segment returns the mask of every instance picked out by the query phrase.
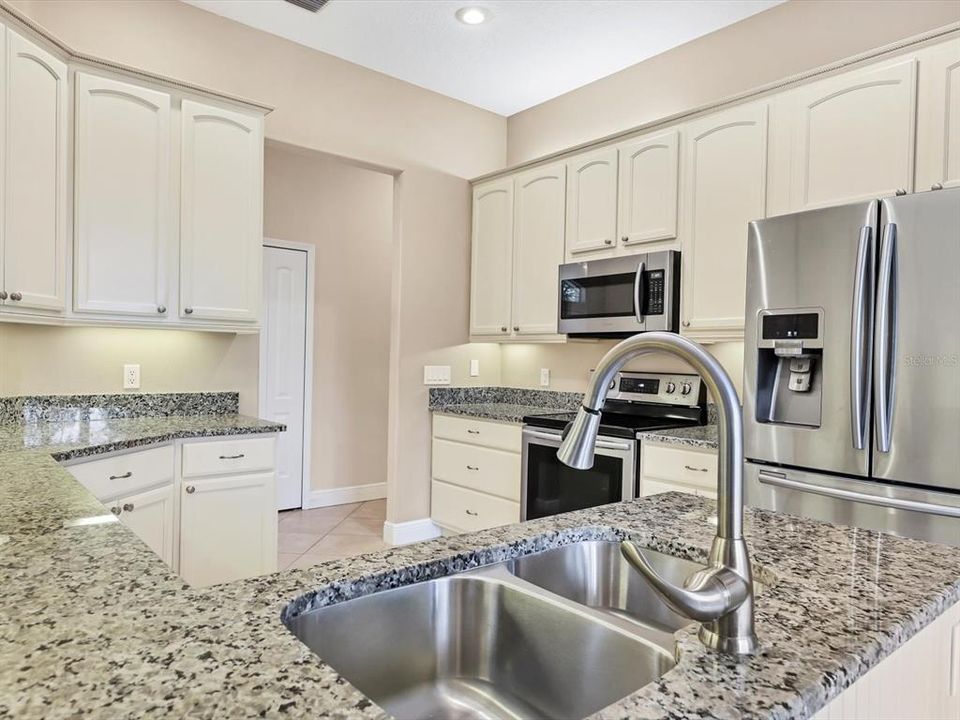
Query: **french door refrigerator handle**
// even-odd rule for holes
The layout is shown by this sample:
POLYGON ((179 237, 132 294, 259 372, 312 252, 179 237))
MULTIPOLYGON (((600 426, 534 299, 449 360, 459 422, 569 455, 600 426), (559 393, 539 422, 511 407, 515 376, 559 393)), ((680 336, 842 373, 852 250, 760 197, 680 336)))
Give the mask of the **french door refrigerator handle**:
POLYGON ((644 317, 642 313, 642 300, 643 298, 641 289, 643 284, 643 275, 645 271, 645 262, 641 261, 638 266, 636 273, 634 284, 634 309, 637 322, 642 324, 644 321, 644 317))
POLYGON ((851 425, 853 446, 860 451, 865 448, 868 411, 868 397, 871 375, 870 337, 872 328, 873 310, 872 300, 874 267, 873 260, 872 227, 867 225, 860 229, 856 267, 851 325, 850 383, 851 425))
POLYGON ((956 518, 960 518, 960 507, 949 506, 908 499, 883 497, 841 488, 830 488, 811 484, 788 478, 784 474, 759 471, 758 475, 759 483, 776 487, 810 493, 832 498, 864 503, 887 508, 905 510, 956 518))
POLYGON ((890 452, 892 439, 893 409, 896 388, 895 365, 897 346, 898 323, 897 254, 897 225, 889 221, 885 228, 881 245, 876 318, 876 349, 874 355, 875 394, 874 399, 876 418, 877 449, 884 453, 890 452))

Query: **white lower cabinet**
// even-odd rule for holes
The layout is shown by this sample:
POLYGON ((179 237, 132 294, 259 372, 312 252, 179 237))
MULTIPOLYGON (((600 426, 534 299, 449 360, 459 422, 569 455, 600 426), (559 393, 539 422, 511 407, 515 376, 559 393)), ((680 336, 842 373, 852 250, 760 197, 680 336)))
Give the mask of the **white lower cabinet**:
POLYGON ((276 571, 277 520, 274 472, 184 480, 181 494, 180 575, 191 585, 204 586, 276 571))
POLYGON ((434 419, 432 466, 431 517, 435 524, 451 532, 469 532, 519 522, 520 517, 521 467, 521 428, 518 424, 436 415, 434 419))
POLYGON ((119 515, 120 522, 128 527, 170 567, 174 568, 176 530, 175 496, 174 485, 170 485, 131 495, 118 499, 114 506, 120 510, 119 515))
POLYGON ((645 496, 674 491, 684 492, 713 499, 717 497, 718 456, 716 450, 669 445, 643 440, 641 452, 640 495, 645 496))

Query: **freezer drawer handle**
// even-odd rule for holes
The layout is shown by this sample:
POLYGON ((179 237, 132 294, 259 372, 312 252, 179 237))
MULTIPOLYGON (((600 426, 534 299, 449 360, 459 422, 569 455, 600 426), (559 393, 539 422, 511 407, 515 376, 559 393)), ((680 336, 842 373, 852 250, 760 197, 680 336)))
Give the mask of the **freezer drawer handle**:
POLYGON ((827 488, 788 478, 783 474, 760 471, 758 477, 760 483, 777 487, 811 493, 833 498, 869 504, 887 508, 910 511, 956 518, 960 518, 960 507, 954 507, 919 501, 896 498, 881 497, 865 493, 838 488, 827 488))
POLYGON ((866 440, 868 405, 868 390, 871 379, 871 344, 868 339, 872 336, 873 310, 871 299, 873 295, 873 265, 872 228, 864 225, 860 230, 854 286, 853 308, 851 326, 850 391, 851 424, 853 447, 859 450, 864 449, 866 440))

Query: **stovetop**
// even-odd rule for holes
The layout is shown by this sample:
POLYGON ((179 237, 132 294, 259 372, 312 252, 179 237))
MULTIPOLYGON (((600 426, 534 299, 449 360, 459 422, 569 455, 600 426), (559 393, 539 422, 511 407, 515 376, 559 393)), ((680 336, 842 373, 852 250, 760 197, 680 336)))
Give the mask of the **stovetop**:
MULTIPOLYGON (((598 434, 602 436, 635 439, 640 432, 696 426, 703 424, 697 420, 679 417, 657 417, 604 411, 601 415, 601 422, 598 434)), ((563 430, 575 417, 576 411, 559 412, 524 416, 521 422, 532 427, 555 430, 563 430)))

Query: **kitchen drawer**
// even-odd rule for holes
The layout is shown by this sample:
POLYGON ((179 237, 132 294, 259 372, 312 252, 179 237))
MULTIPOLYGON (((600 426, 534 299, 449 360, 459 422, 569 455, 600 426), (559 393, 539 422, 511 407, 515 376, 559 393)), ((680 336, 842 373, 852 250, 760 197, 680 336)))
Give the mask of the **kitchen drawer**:
POLYGON ((465 487, 519 502, 520 498, 521 470, 520 454, 473 445, 458 443, 440 439, 433 439, 432 474, 434 479, 465 487))
POLYGON ((644 442, 641 450, 642 472, 644 478, 648 476, 670 481, 676 481, 686 485, 715 491, 717 483, 718 465, 718 454, 714 451, 698 450, 644 442))
POLYGON ((183 448, 182 472, 184 477, 208 476, 273 470, 275 465, 275 438, 271 437, 250 438, 184 443, 183 448))
POLYGON ((519 522, 520 516, 520 507, 519 503, 434 480, 432 483, 431 514, 435 523, 449 529, 466 532, 479 530, 519 522))
POLYGON ((111 501, 138 492, 173 482, 175 466, 173 445, 165 445, 76 464, 67 468, 70 473, 101 501, 111 501))
POLYGON ((517 453, 521 452, 521 425, 442 415, 434 415, 433 422, 433 437, 459 442, 484 446, 517 453))

